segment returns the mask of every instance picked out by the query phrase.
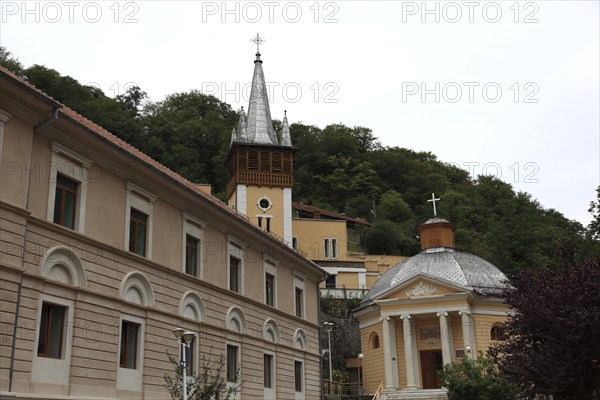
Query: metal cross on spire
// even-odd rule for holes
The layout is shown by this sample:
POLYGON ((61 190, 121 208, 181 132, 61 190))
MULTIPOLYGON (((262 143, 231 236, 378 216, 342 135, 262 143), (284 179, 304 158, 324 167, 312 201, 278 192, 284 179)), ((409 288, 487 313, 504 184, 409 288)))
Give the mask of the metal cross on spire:
POLYGON ((257 53, 260 53, 259 48, 260 44, 264 43, 266 41, 265 39, 260 37, 259 33, 257 33, 256 36, 251 39, 251 42, 255 43, 257 46, 257 53))
POLYGON ((432 198, 428 200, 427 201, 427 202, 431 202, 433 205, 434 216, 437 216, 436 205, 436 201, 440 201, 442 199, 434 197, 436 196, 432 192, 432 198))

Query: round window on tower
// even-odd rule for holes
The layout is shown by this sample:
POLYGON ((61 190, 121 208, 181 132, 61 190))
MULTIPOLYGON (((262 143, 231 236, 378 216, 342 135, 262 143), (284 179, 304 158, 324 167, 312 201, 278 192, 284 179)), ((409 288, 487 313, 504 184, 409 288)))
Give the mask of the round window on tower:
POLYGON ((263 197, 259 199, 257 204, 260 209, 264 212, 268 210, 272 206, 271 201, 267 198, 263 196, 263 197))

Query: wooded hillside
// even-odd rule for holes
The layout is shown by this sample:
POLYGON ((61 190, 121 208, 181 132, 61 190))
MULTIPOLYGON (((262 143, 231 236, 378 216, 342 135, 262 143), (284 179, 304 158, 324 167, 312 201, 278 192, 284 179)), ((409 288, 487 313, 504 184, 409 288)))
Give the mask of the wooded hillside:
MULTIPOLYGON (((442 200, 437 207, 439 216, 456 224, 456 242, 458 250, 474 253, 490 261, 508 274, 532 267, 554 266, 559 264, 558 250, 562 246, 576 247, 582 256, 600 253, 600 189, 589 207, 594 219, 588 227, 566 218, 557 210, 545 209, 527 193, 514 191, 511 185, 490 176, 470 177, 466 171, 438 160, 435 154, 382 145, 367 127, 347 127, 342 123, 334 123, 323 128, 295 122, 290 128, 295 151, 294 200, 310 203, 329 210, 369 220, 374 225, 361 231, 361 244, 366 252, 411 255, 419 251, 416 227, 431 216, 431 206, 426 201, 434 191, 442 200)), ((163 101, 151 102, 140 87, 131 87, 123 94, 112 99, 97 88, 82 85, 75 79, 44 66, 36 65, 26 68, 4 48, 0 48, 0 64, 26 79, 56 99, 120 137, 193 182, 212 184, 215 195, 223 200, 226 182, 226 170, 223 165, 232 129, 236 126, 239 115, 228 104, 196 90, 169 95, 163 101)), ((275 129, 280 131, 281 121, 274 121, 275 129)))

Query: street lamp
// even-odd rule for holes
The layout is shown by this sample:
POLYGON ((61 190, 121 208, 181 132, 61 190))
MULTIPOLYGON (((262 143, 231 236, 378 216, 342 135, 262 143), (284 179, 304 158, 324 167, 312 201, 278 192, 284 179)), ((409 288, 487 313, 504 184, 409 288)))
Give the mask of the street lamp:
POLYGON ((179 344, 180 358, 180 364, 182 368, 182 373, 183 396, 183 400, 187 400, 187 385, 186 378, 187 373, 186 358, 186 352, 185 348, 190 346, 191 343, 195 336, 194 332, 187 331, 182 328, 177 328, 172 331, 179 344))
MULTIPOLYGON (((361 370, 362 364, 364 358, 364 354, 360 353, 359 355, 358 353, 358 358, 359 362, 358 367, 358 380, 359 392, 359 396, 362 396, 361 374, 361 370)), ((364 368, 362 368, 363 370, 364 372, 364 368)))
POLYGON ((327 330, 328 334, 328 343, 329 363, 329 377, 330 381, 333 381, 332 372, 332 362, 331 341, 331 331, 333 330, 334 324, 330 322, 324 322, 323 325, 326 330, 327 330))

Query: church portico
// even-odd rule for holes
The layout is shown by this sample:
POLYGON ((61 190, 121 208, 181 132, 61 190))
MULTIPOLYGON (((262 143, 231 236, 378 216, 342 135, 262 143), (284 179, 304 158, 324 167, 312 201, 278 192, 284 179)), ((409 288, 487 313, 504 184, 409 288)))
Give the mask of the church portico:
POLYGON ((470 311, 459 309, 448 309, 435 312, 428 310, 412 310, 405 312, 385 313, 381 318, 384 356, 385 389, 431 389, 441 387, 436 379, 436 370, 446 364, 453 362, 457 358, 456 349, 461 354, 472 356, 473 341, 472 326, 470 319, 470 311))
POLYGON ((477 349, 486 350, 492 340, 490 327, 503 323, 509 310, 498 298, 506 282, 506 276, 487 261, 471 254, 454 251, 454 227, 449 222, 439 218, 432 218, 419 228, 422 248, 421 253, 397 264, 379 278, 354 314, 360 321, 362 353, 367 366, 364 371, 367 393, 372 393, 382 384, 384 399, 446 399, 446 391, 442 387, 438 373, 447 364, 455 362, 463 357, 477 358, 477 349))

